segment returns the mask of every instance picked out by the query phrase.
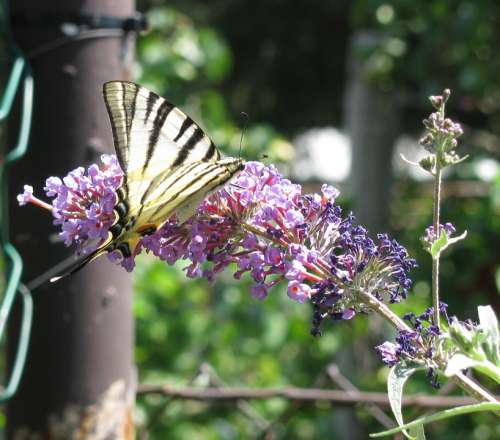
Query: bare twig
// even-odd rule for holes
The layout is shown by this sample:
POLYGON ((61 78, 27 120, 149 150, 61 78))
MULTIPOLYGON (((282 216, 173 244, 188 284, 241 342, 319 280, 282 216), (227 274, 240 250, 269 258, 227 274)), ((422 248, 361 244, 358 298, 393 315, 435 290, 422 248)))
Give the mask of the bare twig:
MULTIPOLYGON (((137 395, 157 394, 189 400, 231 402, 243 399, 266 399, 280 397, 285 399, 301 401, 327 401, 339 406, 350 406, 362 403, 389 406, 389 402, 385 393, 367 392, 348 392, 337 390, 329 390, 309 388, 297 388, 293 387, 283 388, 245 388, 241 387, 213 388, 175 387, 164 384, 157 385, 151 384, 143 384, 138 387, 137 395)), ((403 398, 403 405, 426 408, 444 408, 475 403, 473 398, 458 396, 451 397, 420 395, 410 395, 403 398)))

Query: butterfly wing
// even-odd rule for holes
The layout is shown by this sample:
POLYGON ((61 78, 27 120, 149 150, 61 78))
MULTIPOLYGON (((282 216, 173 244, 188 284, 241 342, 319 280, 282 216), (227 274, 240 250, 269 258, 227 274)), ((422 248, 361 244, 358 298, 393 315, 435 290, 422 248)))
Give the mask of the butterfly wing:
POLYGON ((154 232, 176 211, 181 224, 192 215, 203 198, 209 193, 225 183, 242 168, 242 160, 232 158, 223 158, 211 140, 193 120, 179 109, 160 96, 134 83, 121 81, 112 81, 104 84, 103 89, 104 98, 110 119, 117 158, 124 173, 123 183, 118 192, 119 200, 115 209, 117 220, 110 230, 110 236, 101 246, 72 267, 68 273, 51 279, 54 281, 75 272, 100 255, 113 250, 119 250, 125 257, 130 256, 142 234, 154 232))
POLYGON ((122 189, 124 202, 126 206, 126 218, 120 220, 123 226, 131 230, 150 230, 161 226, 175 210, 178 215, 178 219, 181 223, 191 216, 201 200, 210 192, 230 179, 241 167, 241 159, 221 158, 221 154, 210 139, 192 119, 179 109, 160 96, 131 82, 113 81, 104 84, 103 92, 112 127, 116 152, 120 163, 125 173, 122 189))
POLYGON ((217 161, 220 157, 220 153, 212 142, 192 119, 168 101, 145 88, 130 82, 112 81, 104 84, 103 92, 112 127, 116 153, 120 164, 125 174, 123 188, 130 206, 138 209, 171 171, 181 166, 200 161, 209 162, 217 161))

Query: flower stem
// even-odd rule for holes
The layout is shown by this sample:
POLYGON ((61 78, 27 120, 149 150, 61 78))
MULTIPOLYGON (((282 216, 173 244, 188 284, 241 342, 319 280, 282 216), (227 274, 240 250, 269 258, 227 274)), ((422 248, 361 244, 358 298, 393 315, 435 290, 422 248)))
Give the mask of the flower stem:
POLYGON ((53 210, 53 206, 33 196, 30 199, 30 203, 41 208, 51 211, 53 210))
POLYGON ((451 379, 459 386, 470 395, 480 401, 493 402, 498 403, 494 396, 489 393, 488 391, 483 388, 476 382, 472 379, 461 372, 458 373, 451 379))
MULTIPOLYGON (((434 186, 433 215, 433 221, 434 233, 437 238, 440 234, 439 228, 440 222, 441 185, 442 183, 442 171, 439 159, 436 155, 436 164, 434 186)), ((434 311, 433 310, 434 324, 440 329, 440 310, 439 306, 440 302, 439 295, 439 272, 440 254, 438 253, 432 260, 432 300, 434 311)))
POLYGON ((399 330, 412 331, 412 330, 402 319, 389 309, 389 307, 369 293, 362 290, 357 290, 356 293, 359 299, 382 317, 391 324, 391 325, 399 330))

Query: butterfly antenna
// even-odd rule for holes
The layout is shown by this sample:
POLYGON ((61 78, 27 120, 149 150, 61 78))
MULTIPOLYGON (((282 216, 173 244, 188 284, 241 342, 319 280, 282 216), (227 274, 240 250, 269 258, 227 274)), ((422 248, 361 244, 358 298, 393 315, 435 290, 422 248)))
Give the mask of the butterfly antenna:
POLYGON ((239 152, 239 159, 241 159, 242 144, 245 130, 246 130, 247 125, 249 117, 247 113, 246 112, 242 112, 241 111, 240 116, 242 119, 242 128, 240 141, 239 152))

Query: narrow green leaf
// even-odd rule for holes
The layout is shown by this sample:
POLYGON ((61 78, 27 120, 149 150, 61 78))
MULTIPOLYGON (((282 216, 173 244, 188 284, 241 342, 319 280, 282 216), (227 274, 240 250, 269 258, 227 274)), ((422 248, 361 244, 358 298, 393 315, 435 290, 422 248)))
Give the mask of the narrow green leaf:
POLYGON ((442 230, 439 238, 433 242, 432 247, 431 245, 430 253, 433 259, 437 259, 444 248, 446 248, 448 244, 448 237, 445 231, 443 230, 442 230))
POLYGON ((437 259, 443 251, 453 244, 466 238, 467 234, 467 230, 459 236, 455 237, 449 237, 443 229, 439 238, 439 239, 434 242, 431 247, 430 252, 433 259, 437 259))
POLYGON ((421 424, 414 426, 409 429, 410 435, 411 435, 418 440, 426 440, 426 438, 423 425, 421 424))
POLYGON ((457 416, 465 414, 486 411, 500 411, 500 403, 486 402, 475 404, 462 406, 445 410, 428 416, 424 416, 404 425, 382 432, 370 434, 370 437, 375 438, 389 436, 417 426, 457 416))
POLYGON ((488 359, 497 366, 500 366, 500 333, 498 325, 498 320, 492 307, 488 305, 486 306, 478 306, 478 313, 480 325, 486 334, 485 348, 488 359))
MULTIPOLYGON (((387 381, 388 389, 388 396, 394 416, 399 426, 404 424, 401 407, 402 407, 402 399, 404 384, 408 379, 418 368, 410 368, 402 364, 398 364, 391 368, 387 381)), ((404 435, 409 438, 410 438, 409 434, 403 430, 404 435)))

